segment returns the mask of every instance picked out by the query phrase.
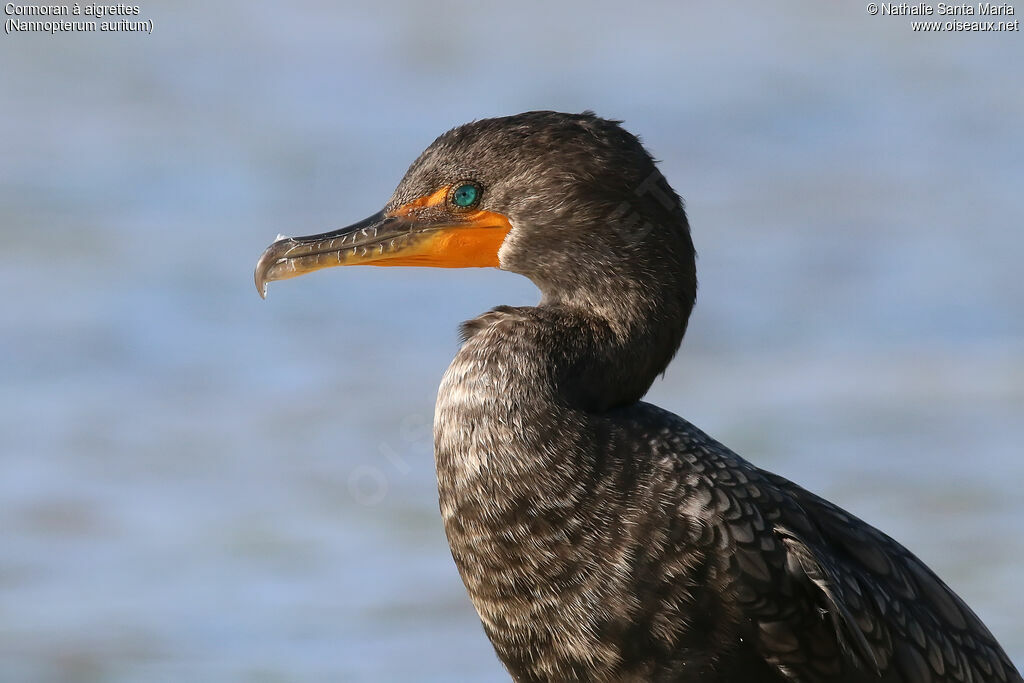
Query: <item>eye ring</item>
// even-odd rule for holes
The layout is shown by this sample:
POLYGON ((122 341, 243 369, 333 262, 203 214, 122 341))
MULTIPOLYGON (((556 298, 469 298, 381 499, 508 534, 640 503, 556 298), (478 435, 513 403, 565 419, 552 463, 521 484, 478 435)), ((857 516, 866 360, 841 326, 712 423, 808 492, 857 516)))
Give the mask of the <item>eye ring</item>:
POLYGON ((469 209, 477 205, 481 198, 483 191, 482 187, 476 182, 467 180, 454 183, 451 187, 448 197, 448 203, 457 209, 469 209))

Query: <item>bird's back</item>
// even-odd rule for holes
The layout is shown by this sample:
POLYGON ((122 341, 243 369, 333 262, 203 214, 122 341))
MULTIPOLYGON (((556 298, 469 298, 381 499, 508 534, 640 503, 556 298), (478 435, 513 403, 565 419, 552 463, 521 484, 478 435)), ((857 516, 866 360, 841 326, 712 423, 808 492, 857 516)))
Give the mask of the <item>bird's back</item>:
POLYGON ((737 637, 751 639, 754 652, 789 681, 896 681, 912 683, 1021 681, 1019 674, 986 627, 966 604, 917 558, 895 540, 837 506, 776 475, 758 469, 681 418, 643 402, 605 416, 622 430, 621 446, 638 451, 633 457, 651 468, 649 487, 665 489, 664 495, 677 503, 676 523, 692 532, 677 543, 663 546, 651 563, 685 567, 696 553, 727 559, 714 575, 704 577, 716 596, 724 596, 720 608, 734 617, 737 637))

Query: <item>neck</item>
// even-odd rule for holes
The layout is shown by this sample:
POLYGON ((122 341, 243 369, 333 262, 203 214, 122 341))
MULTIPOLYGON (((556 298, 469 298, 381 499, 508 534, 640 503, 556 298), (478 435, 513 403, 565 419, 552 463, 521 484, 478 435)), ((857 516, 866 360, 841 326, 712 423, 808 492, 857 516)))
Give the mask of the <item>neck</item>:
POLYGON ((489 477, 514 479, 529 470, 551 473, 552 459, 569 458, 586 441, 589 416, 638 402, 671 360, 683 337, 692 297, 653 291, 634 280, 618 281, 601 290, 546 292, 538 307, 499 307, 462 325, 464 343, 441 382, 435 416, 435 449, 442 488, 451 492, 483 472, 489 477))
MULTIPOLYGON (((519 309, 519 316, 529 318, 531 329, 515 330, 518 336, 535 341, 527 361, 543 358, 555 381, 557 392, 571 405, 592 413, 640 401, 655 379, 666 368, 681 343, 696 296, 695 255, 685 215, 678 199, 669 210, 657 202, 638 205, 642 230, 597 221, 594 228, 567 227, 557 222, 527 224, 523 229, 531 241, 511 235, 499 253, 501 267, 528 276, 542 292, 542 300, 536 309, 519 309), (565 243, 556 248, 548 243, 554 236, 565 243)), ((492 313, 468 324, 471 330, 481 330, 494 318, 492 313)), ((508 331, 493 336, 494 351, 501 354, 508 331)))
POLYGON ((555 372, 557 391, 570 405, 587 412, 599 412, 634 403, 644 396, 657 376, 664 371, 678 349, 684 334, 689 310, 678 298, 668 297, 636 283, 617 283, 615 287, 595 295, 591 291, 585 296, 545 296, 537 310, 537 324, 551 329, 550 343, 538 350, 555 372))

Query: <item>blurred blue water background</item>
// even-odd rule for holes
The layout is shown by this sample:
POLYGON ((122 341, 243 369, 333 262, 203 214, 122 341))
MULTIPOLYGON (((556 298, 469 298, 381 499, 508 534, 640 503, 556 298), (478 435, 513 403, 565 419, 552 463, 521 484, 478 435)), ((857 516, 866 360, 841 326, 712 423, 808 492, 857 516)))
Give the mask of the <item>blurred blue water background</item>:
POLYGON ((257 257, 277 233, 302 234, 338 226, 377 211, 414 157, 440 132, 466 120, 539 108, 597 111, 640 133, 687 204, 700 257, 701 291, 684 349, 650 399, 687 417, 752 460, 834 500, 908 544, 977 610, 1019 663, 1024 662, 1024 494, 1024 283, 1024 90, 1021 34, 913 34, 906 18, 868 16, 859 3, 789 3, 785 14, 765 2, 685 8, 682 3, 575 2, 525 9, 494 3, 283 3, 258 1, 142 5, 153 35, 13 35, 0 37, 0 549, 0 681, 505 681, 450 560, 437 509, 429 429, 436 386, 457 346, 456 324, 494 305, 537 301, 528 281, 492 270, 340 269, 272 286, 267 303, 258 298, 250 277, 257 257))

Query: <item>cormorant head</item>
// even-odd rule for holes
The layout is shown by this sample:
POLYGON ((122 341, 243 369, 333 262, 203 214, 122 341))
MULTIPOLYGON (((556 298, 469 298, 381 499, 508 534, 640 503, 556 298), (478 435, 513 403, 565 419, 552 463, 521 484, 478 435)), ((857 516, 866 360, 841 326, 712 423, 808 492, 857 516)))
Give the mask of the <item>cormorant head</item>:
POLYGON ((526 275, 538 285, 547 301, 602 307, 609 299, 628 300, 626 292, 678 302, 684 323, 695 298, 694 252, 682 204, 638 139, 615 122, 588 113, 575 114, 541 111, 472 122, 443 133, 413 163, 382 211, 349 227, 318 235, 279 239, 264 252, 255 271, 256 286, 263 296, 268 283, 331 266, 352 265, 467 267, 496 267, 526 275))

